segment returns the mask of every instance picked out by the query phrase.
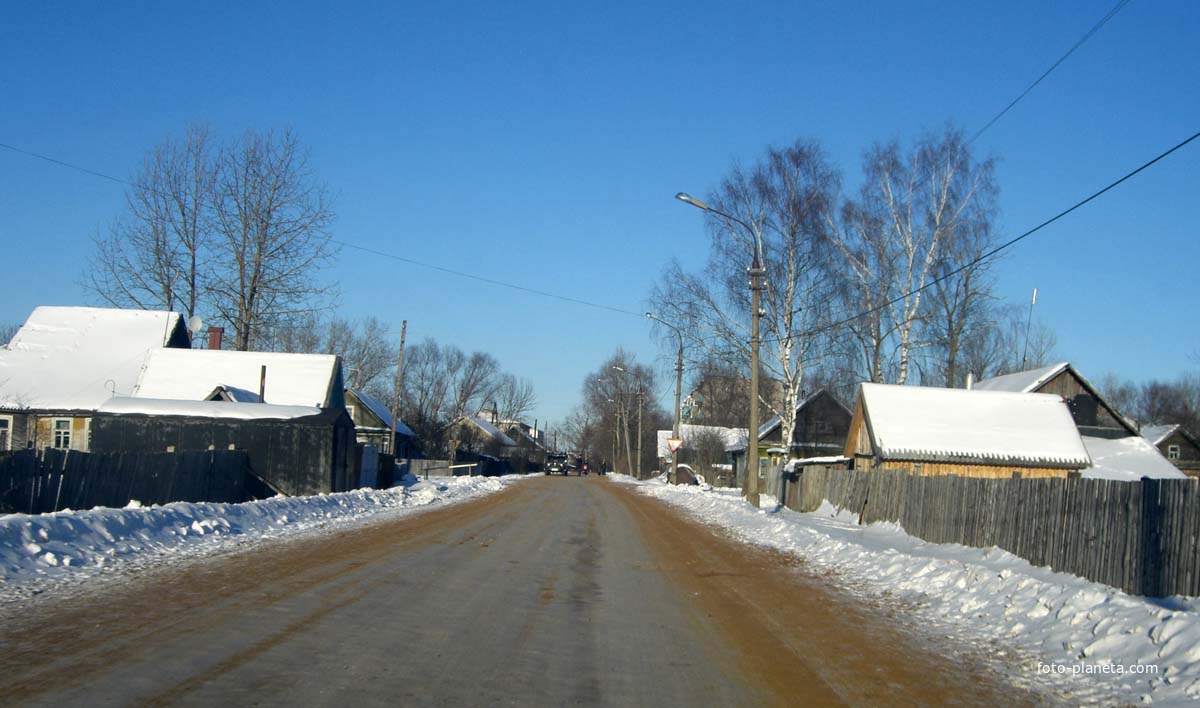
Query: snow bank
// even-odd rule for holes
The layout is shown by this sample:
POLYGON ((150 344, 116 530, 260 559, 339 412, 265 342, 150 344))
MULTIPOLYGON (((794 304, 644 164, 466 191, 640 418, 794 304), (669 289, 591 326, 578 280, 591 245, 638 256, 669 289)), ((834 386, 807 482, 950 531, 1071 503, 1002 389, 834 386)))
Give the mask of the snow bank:
POLYGON ((384 517, 393 518, 433 504, 451 503, 498 491, 519 478, 456 477, 424 482, 409 476, 404 485, 387 490, 366 490, 302 497, 277 497, 260 501, 235 504, 181 502, 143 508, 135 501, 123 509, 102 508, 37 515, 12 514, 0 517, 0 601, 40 593, 46 590, 165 561, 185 560, 251 544, 322 529, 340 529, 384 517))
POLYGON ((836 510, 826 502, 818 512, 803 514, 767 505, 757 511, 743 501, 737 490, 709 490, 669 486, 657 481, 640 483, 617 475, 612 479, 637 485, 639 491, 680 507, 699 520, 724 529, 743 542, 773 547, 802 557, 816 569, 834 571, 839 582, 852 592, 892 602, 898 599, 913 608, 915 621, 976 645, 990 642, 1020 650, 1029 658, 1013 667, 1014 677, 1032 686, 1066 691, 1074 703, 1111 703, 1115 699, 1161 705, 1194 705, 1200 698, 1200 600, 1186 598, 1146 599, 1073 576, 1035 567, 1006 551, 926 542, 908 535, 896 524, 859 525, 856 514, 836 510))

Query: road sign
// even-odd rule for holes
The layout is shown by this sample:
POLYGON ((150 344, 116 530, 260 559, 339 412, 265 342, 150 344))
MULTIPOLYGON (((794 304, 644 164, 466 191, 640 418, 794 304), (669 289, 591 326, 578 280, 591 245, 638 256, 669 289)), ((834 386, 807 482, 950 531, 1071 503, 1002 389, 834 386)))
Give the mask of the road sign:
POLYGON ((683 446, 684 440, 680 438, 668 438, 667 441, 668 447, 671 453, 675 453, 683 446))

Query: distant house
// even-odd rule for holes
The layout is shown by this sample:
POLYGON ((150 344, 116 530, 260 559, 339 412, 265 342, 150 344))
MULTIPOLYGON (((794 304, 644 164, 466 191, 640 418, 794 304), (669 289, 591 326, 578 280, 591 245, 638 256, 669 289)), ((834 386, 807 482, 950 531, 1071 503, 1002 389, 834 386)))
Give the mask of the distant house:
POLYGON ((1190 476, 1200 477, 1200 441, 1189 432, 1177 424, 1142 427, 1141 436, 1155 447, 1173 465, 1190 476))
POLYGON ((393 425, 391 412, 387 405, 364 392, 346 388, 345 393, 347 411, 354 423, 358 443, 375 445, 377 450, 405 459, 414 457, 417 450, 417 441, 415 432, 402 421, 397 419, 393 425))
POLYGON ((82 307, 41 307, 36 308, 8 344, 0 348, 0 450, 48 447, 86 451, 90 449, 91 420, 95 411, 113 396, 131 396, 148 357, 158 351, 188 352, 191 339, 180 314, 169 312, 82 307))
MULTIPOLYGON (((680 434, 683 444, 679 451, 679 464, 684 465, 711 484, 718 486, 732 485, 732 450, 745 450, 747 436, 746 429, 687 424, 680 424, 680 434)), ((668 443, 673 434, 673 430, 658 430, 657 435, 657 453, 660 469, 667 470, 673 458, 668 443)))
POLYGON ((1032 394, 863 383, 860 392, 844 451, 857 470, 904 470, 923 475, 954 475, 981 477, 1008 477, 1016 474, 1029 477, 1062 477, 1092 464, 1066 404, 1056 395, 1032 394))
POLYGON ((482 454, 498 458, 507 459, 517 448, 516 442, 490 422, 478 417, 462 416, 449 426, 449 437, 457 453, 482 454))
MULTIPOLYGON (((844 447, 853 414, 849 409, 827 390, 820 389, 802 398, 797 404, 793 415, 795 420, 791 442, 785 445, 782 438, 782 422, 779 416, 773 416, 759 427, 758 451, 760 460, 771 454, 791 459, 839 455, 844 447)), ((739 470, 739 480, 744 463, 746 445, 743 438, 742 444, 730 450, 735 469, 739 470)))
POLYGON ((1052 365, 984 380, 974 385, 973 389, 981 391, 1050 394, 1057 396, 1066 403, 1092 460, 1092 465, 1083 472, 1084 476, 1131 481, 1142 477, 1173 478, 1184 476, 1150 444, 1143 440, 1135 426, 1117 410, 1067 361, 1052 365))
POLYGON ((541 471, 545 465, 547 452, 546 448, 534 436, 534 430, 528 426, 518 425, 511 425, 505 434, 515 443, 516 448, 509 455, 514 467, 514 471, 520 473, 541 471))

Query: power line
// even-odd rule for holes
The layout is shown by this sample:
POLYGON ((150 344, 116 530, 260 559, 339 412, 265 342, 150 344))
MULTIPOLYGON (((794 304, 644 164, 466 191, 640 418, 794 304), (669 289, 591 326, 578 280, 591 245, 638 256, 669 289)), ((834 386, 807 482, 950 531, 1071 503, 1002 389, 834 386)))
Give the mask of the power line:
POLYGON ((335 243, 342 245, 346 247, 390 259, 489 284, 507 288, 518 291, 589 307, 643 318, 644 314, 616 307, 531 288, 491 278, 432 264, 358 245, 338 239, 330 239, 335 243))
POLYGON ((968 145, 974 143, 979 137, 996 123, 1037 86, 1080 47, 1084 44, 1128 4, 1131 0, 1121 0, 1056 61, 1007 105, 994 116, 967 141, 968 145))
MULTIPOLYGON (((334 243, 382 257, 423 267, 449 274, 560 301, 642 318, 644 314, 625 309, 541 290, 428 263, 365 247, 339 239, 330 239, 334 243)), ((144 190, 170 199, 171 195, 149 186, 137 185, 130 181, 43 154, 0 142, 1 148, 74 170, 136 189, 144 190)))

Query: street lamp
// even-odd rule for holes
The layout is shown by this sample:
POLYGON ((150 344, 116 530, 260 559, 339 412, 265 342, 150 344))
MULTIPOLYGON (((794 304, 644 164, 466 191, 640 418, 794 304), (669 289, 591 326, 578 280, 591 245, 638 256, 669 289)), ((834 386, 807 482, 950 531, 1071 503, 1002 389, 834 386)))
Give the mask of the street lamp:
POLYGON ((759 473, 758 442, 759 353, 760 293, 765 272, 763 268, 761 232, 758 227, 713 207, 680 191, 675 195, 676 199, 700 209, 710 212, 740 225, 750 233, 754 240, 754 249, 751 266, 748 271, 751 294, 751 371, 749 423, 747 449, 747 470, 746 493, 747 499, 755 508, 759 507, 758 477, 759 473))
MULTIPOLYGON (((650 312, 645 312, 646 317, 667 326, 675 332, 678 338, 677 360, 675 369, 676 375, 673 438, 679 441, 681 433, 681 408, 681 385, 683 369, 683 335, 681 330, 676 326, 662 319, 650 312)), ((673 449, 672 454, 672 464, 669 482, 677 484, 678 456, 678 449, 673 449)))

